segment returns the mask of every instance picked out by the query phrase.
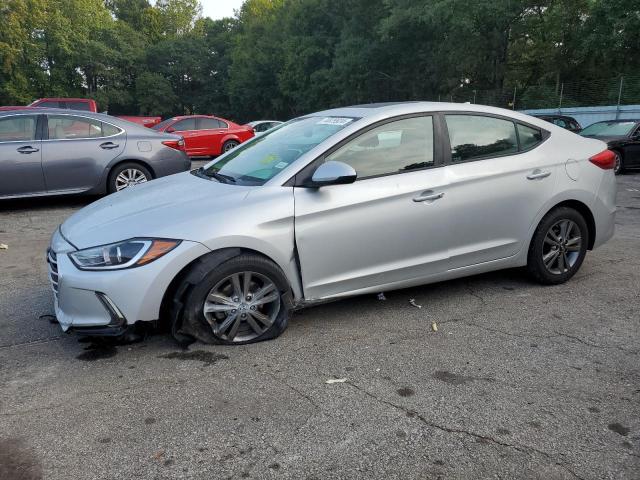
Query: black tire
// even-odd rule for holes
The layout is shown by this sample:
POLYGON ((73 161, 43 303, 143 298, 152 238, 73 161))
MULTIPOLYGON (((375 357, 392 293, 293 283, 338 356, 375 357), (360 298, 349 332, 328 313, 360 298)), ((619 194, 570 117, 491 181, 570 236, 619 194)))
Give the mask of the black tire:
MULTIPOLYGON (((197 261, 186 275, 181 286, 177 290, 173 303, 172 322, 172 332, 177 341, 184 345, 196 339, 206 343, 229 345, 239 345, 264 341, 278 337, 287 328, 291 302, 291 296, 288 282, 283 272, 271 261, 260 255, 238 253, 234 248, 230 253, 211 254, 197 261), (245 272, 250 272, 254 275, 269 279, 276 288, 279 299, 279 306, 277 312, 273 311, 273 322, 270 326, 260 325, 266 329, 258 335, 249 324, 249 319, 254 320, 249 314, 247 320, 240 319, 238 332, 243 332, 230 341, 226 335, 216 332, 215 328, 223 323, 230 313, 218 313, 210 315, 221 315, 220 319, 206 317, 204 311, 205 303, 214 287, 235 273, 242 276, 245 272), (251 339, 249 333, 254 335, 251 339)), ((257 283, 261 278, 255 278, 257 283)), ((259 284, 254 288, 260 288, 259 284)))
POLYGON ((238 141, 233 140, 229 140, 225 142, 222 147, 222 153, 225 153, 230 150, 236 147, 240 144, 238 141))
POLYGON ((612 150, 615 155, 615 162, 614 171, 615 175, 619 175, 623 173, 624 173, 624 162, 622 153, 616 150, 612 150))
MULTIPOLYGON (((585 220, 579 212, 569 207, 559 207, 552 210, 543 217, 535 231, 529 248, 527 266, 528 273, 539 283, 550 285, 563 283, 570 279, 579 269, 585 257, 589 240, 589 231, 585 220), (581 241, 579 247, 573 246, 567 246, 567 239, 560 236, 561 242, 557 245, 550 245, 545 239, 552 228, 566 221, 574 223, 571 232, 575 232, 574 228, 578 230, 581 241), (558 250, 557 256, 563 256, 562 265, 555 268, 553 262, 549 268, 543 259, 544 255, 555 255, 558 250), (566 258, 571 258, 570 266, 566 268, 566 258), (569 252, 570 248, 575 250, 569 252)), ((574 233, 568 237, 576 238, 576 233, 574 233)))
POLYGON ((113 193, 118 191, 117 179, 120 174, 128 170, 134 170, 138 172, 146 178, 145 182, 153 179, 151 172, 145 167, 138 163, 132 162, 126 162, 118 165, 110 172, 107 185, 108 193, 113 193))

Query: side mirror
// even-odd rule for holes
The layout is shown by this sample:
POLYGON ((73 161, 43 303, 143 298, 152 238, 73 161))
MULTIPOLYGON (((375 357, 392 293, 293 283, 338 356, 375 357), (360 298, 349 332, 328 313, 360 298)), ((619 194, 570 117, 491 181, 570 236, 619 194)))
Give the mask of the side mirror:
POLYGON ((167 133, 172 133, 176 131, 173 127, 169 127, 165 130, 166 132, 167 133))
POLYGON ((309 186, 314 187, 319 187, 331 185, 348 184, 355 182, 357 175, 356 171, 349 165, 342 162, 334 161, 327 161, 318 167, 315 171, 313 175, 309 186))

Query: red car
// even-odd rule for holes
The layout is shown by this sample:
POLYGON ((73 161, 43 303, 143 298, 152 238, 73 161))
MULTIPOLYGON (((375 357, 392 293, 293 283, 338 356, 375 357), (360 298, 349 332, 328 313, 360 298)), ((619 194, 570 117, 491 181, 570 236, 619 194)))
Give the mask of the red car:
POLYGON ((167 119, 151 128, 161 132, 180 134, 185 142, 185 148, 188 156, 192 157, 199 156, 217 156, 237 146, 255 135, 253 128, 249 126, 241 126, 228 120, 208 115, 191 115, 187 116, 179 116, 167 119))

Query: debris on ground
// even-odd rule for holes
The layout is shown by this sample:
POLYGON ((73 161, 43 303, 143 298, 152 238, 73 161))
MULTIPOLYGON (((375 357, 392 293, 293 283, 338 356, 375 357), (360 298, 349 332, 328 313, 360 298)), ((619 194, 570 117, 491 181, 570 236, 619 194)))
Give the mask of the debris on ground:
POLYGON ((7 244, 0 243, 0 249, 4 249, 5 250, 9 248, 7 244))
POLYGON ((326 384, 345 383, 347 380, 347 378, 333 378, 325 381, 326 384))
POLYGON ((431 324, 431 328, 433 332, 437 332, 438 331, 438 327, 436 322, 432 322, 431 324))
POLYGON ((423 308, 422 307, 422 306, 416 303, 415 298, 414 300, 413 298, 409 300, 409 303, 413 306, 419 309, 423 308))
POLYGON ((387 300, 386 299, 384 292, 382 292, 377 295, 378 300, 383 301, 387 300))

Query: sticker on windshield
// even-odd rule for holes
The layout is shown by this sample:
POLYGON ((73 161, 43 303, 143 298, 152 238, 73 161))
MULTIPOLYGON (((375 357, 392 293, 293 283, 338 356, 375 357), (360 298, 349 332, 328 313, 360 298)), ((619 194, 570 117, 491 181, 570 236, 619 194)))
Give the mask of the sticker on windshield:
POLYGON ((353 119, 352 118, 330 117, 325 117, 316 124, 323 125, 330 125, 343 126, 353 121, 353 119))
POLYGON ((273 167, 277 169, 282 169, 286 167, 289 164, 286 162, 282 161, 278 163, 273 167))

